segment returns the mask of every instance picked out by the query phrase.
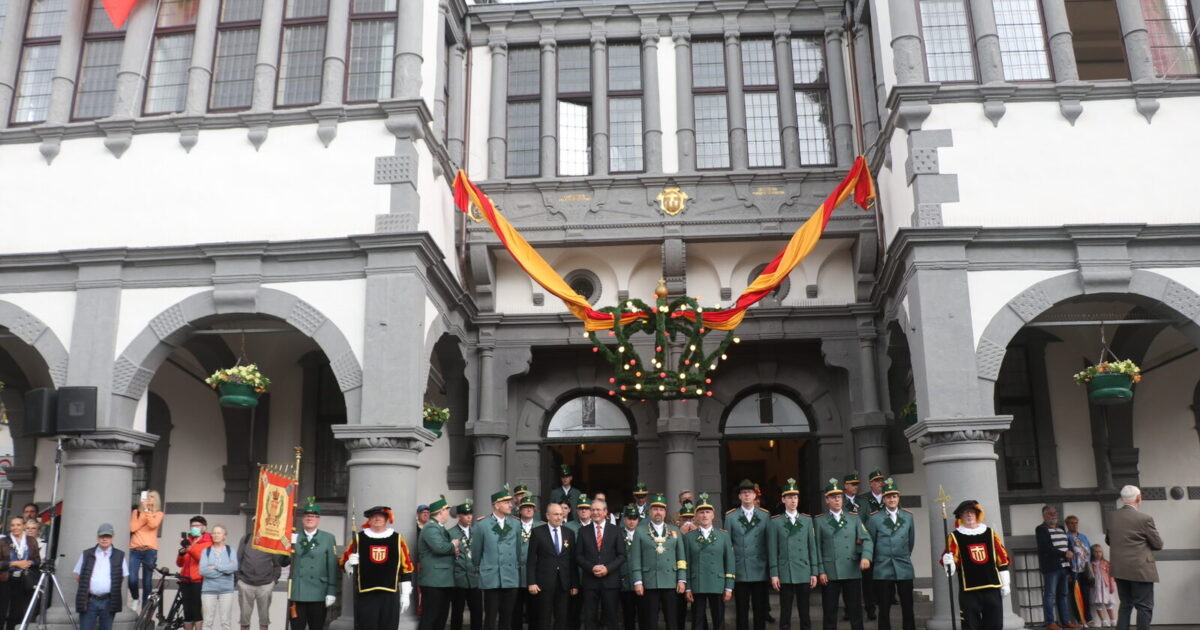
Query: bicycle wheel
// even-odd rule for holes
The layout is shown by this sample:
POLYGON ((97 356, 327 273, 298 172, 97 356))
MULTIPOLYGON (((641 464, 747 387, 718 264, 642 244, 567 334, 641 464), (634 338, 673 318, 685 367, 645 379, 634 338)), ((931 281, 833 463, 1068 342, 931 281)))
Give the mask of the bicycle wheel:
POLYGON ((157 602, 150 598, 143 607, 138 616, 134 628, 137 630, 154 630, 156 626, 155 611, 157 602))

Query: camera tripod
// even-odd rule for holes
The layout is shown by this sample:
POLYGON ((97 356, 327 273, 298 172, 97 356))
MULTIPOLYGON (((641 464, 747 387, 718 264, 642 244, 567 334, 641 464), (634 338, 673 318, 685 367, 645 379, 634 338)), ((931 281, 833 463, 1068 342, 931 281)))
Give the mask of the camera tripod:
MULTIPOLYGON (((40 576, 18 630, 27 630, 32 615, 35 610, 39 610, 38 628, 46 628, 46 614, 50 601, 50 594, 48 590, 51 584, 58 595, 72 627, 78 629, 78 625, 72 612, 72 605, 68 603, 54 572, 57 542, 55 536, 51 536, 48 548, 47 559, 43 559, 39 568, 40 576)), ((55 511, 63 453, 63 438, 59 436, 57 442, 55 461, 55 472, 51 503, 51 511, 55 511)), ((82 589, 87 585, 80 585, 82 589)))

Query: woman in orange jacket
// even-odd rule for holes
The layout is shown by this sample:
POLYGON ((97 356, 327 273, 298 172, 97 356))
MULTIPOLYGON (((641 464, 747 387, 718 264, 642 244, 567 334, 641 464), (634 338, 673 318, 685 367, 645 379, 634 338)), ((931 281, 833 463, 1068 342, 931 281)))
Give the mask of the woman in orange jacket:
POLYGON ((159 530, 164 516, 159 492, 152 490, 142 492, 139 504, 133 509, 130 518, 129 579, 130 607, 136 612, 148 597, 153 587, 153 572, 157 564, 159 530), (144 587, 139 598, 139 583, 144 587))

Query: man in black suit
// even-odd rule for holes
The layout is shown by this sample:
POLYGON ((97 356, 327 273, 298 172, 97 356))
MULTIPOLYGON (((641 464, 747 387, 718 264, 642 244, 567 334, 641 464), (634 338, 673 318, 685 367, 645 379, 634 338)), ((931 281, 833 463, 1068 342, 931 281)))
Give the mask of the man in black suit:
POLYGON ((600 606, 607 630, 618 630, 618 599, 621 576, 621 568, 626 558, 626 549, 621 531, 608 521, 608 511, 605 501, 593 499, 591 514, 593 522, 580 528, 576 556, 580 568, 583 597, 583 616, 586 630, 597 630, 597 605, 600 606))
POLYGON ((578 593, 578 576, 574 553, 576 548, 575 534, 563 525, 565 515, 564 508, 558 504, 551 503, 546 510, 547 523, 533 528, 528 545, 527 569, 528 591, 533 598, 541 628, 549 629, 565 627, 567 623, 567 612, 568 598, 578 593))

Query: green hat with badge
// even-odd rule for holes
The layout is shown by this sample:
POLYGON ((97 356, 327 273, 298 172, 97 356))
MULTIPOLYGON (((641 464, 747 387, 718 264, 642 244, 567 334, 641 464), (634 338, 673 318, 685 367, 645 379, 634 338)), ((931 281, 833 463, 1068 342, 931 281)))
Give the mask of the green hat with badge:
POLYGON ((842 484, 860 484, 859 475, 856 470, 848 474, 843 477, 842 484))
POLYGON ((869 481, 881 480, 885 480, 885 475, 880 470, 876 469, 870 473, 869 477, 869 481))
POLYGON ((495 503, 513 499, 512 494, 507 484, 501 490, 496 492, 491 495, 491 503, 495 503))
POLYGON ((576 509, 580 508, 584 508, 591 509, 591 502, 589 498, 586 494, 580 493, 578 501, 576 505, 576 509))
POLYGON ((473 514, 473 503, 469 498, 464 503, 455 507, 455 513, 459 515, 466 514, 473 514))
POLYGON ((899 495, 900 493, 898 487, 893 479, 889 477, 884 480, 884 489, 882 495, 886 496, 890 494, 894 494, 899 495))
POLYGON ((788 478, 785 484, 781 490, 781 496, 795 495, 799 495, 800 493, 797 482, 794 478, 788 478))
POLYGON ((559 466, 560 472, 560 477, 573 476, 572 470, 569 464, 562 464, 559 466))
POLYGON ((711 510, 715 510, 715 508, 710 501, 710 497, 708 493, 700 493, 698 498, 699 502, 695 507, 696 512, 706 509, 711 510))
POLYGON ((321 515, 321 508, 315 501, 315 497, 309 496, 307 499, 303 509, 303 514, 306 515, 311 514, 319 516, 321 515))
POLYGON ((841 495, 845 493, 839 484, 837 478, 830 478, 823 494, 827 497, 833 495, 841 495))
POLYGON ((649 494, 647 486, 644 482, 637 482, 633 491, 633 496, 644 496, 649 494))
POLYGON ((650 507, 660 507, 667 508, 668 506, 666 498, 663 493, 660 492, 653 495, 650 501, 650 507))
POLYGON ((532 507, 536 509, 537 507, 538 496, 527 493, 520 501, 519 508, 528 507, 532 507))
POLYGON ((692 502, 688 501, 683 503, 679 515, 681 517, 686 517, 690 518, 695 516, 695 508, 692 502))
POLYGON ((641 516, 635 504, 630 503, 625 506, 622 512, 622 516, 625 518, 640 519, 641 516))
POLYGON ((526 484, 522 483, 517 485, 513 491, 514 497, 520 497, 529 494, 529 490, 526 484))
POLYGON ((748 490, 757 491, 757 487, 755 483, 748 479, 743 479, 738 485, 735 490, 736 493, 740 493, 741 491, 748 490))
POLYGON ((431 502, 429 505, 429 510, 431 515, 435 514, 441 510, 448 507, 448 503, 444 495, 440 495, 439 499, 431 502))

